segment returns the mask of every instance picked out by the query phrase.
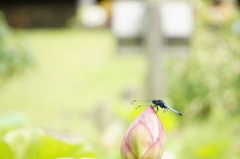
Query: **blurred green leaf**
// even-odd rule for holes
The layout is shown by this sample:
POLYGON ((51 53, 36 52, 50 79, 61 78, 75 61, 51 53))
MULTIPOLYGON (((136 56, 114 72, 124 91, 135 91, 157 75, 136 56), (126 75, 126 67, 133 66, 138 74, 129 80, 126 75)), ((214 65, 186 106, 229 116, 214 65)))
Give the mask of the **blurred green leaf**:
POLYGON ((8 158, 1 158, 1 156, 9 156, 11 155, 13 159, 51 159, 64 158, 62 157, 69 158, 94 158, 95 154, 84 142, 80 142, 72 143, 51 137, 45 134, 41 129, 25 128, 21 128, 17 129, 9 130, 5 135, 3 139, 7 142, 5 142, 1 141, 0 146, 0 158, 3 159, 11 159, 10 157, 8 158), (4 150, 4 153, 1 151, 4 150))
POLYGON ((9 146, 12 150, 12 151, 15 155, 16 156, 15 159, 24 159, 26 154, 25 154, 30 144, 33 139, 34 135, 38 135, 40 132, 33 129, 29 129, 22 128, 18 129, 14 129, 9 131, 4 137, 5 141, 7 142, 9 146))
POLYGON ((88 150, 83 143, 75 144, 73 144, 58 140, 54 138, 47 136, 44 135, 39 138, 40 139, 33 140, 29 147, 29 148, 27 151, 25 159, 54 159, 62 157, 78 158, 85 157, 94 157, 94 153, 93 152, 88 150))
POLYGON ((0 139, 0 159, 15 159, 14 156, 14 155, 10 148, 6 142, 0 139))

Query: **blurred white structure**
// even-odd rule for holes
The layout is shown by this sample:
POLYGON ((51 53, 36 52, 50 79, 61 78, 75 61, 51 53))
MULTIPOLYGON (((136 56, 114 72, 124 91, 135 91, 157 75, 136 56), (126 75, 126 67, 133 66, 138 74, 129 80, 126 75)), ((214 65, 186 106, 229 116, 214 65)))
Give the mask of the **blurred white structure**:
MULTIPOLYGON (((149 97, 153 99, 164 95, 164 83, 165 79, 164 74, 164 55, 166 52, 171 53, 169 52, 180 53, 178 52, 186 53, 189 51, 190 41, 193 33, 194 27, 194 16, 192 6, 189 2, 185 1, 140 1, 120 0, 114 2, 113 8, 112 23, 112 28, 113 32, 116 36, 119 46, 119 50, 124 50, 121 48, 132 47, 137 41, 139 49, 144 48, 148 54, 149 60, 149 71, 148 79, 149 97), (130 40, 128 39, 141 39, 139 40, 130 40)), ((132 51, 132 49, 128 49, 127 52, 132 51)))
POLYGON ((83 8, 82 13, 82 22, 85 27, 92 28, 103 26, 106 22, 108 17, 107 16, 106 10, 102 7, 97 5, 89 5, 91 6, 87 6, 83 8))
POLYGON ((131 0, 133 1, 125 0, 118 0, 113 3, 112 14, 112 31, 116 36, 118 40, 120 47, 132 46, 131 42, 132 43, 136 42, 138 46, 143 46, 149 33, 149 29, 153 29, 154 35, 159 37, 163 43, 161 47, 170 48, 174 52, 178 51, 183 52, 187 52, 189 44, 190 39, 192 36, 194 28, 194 16, 192 4, 187 1, 163 1, 155 2, 141 1, 131 0), (159 14, 154 17, 150 14, 153 6, 154 6, 159 14), (158 21, 159 25, 152 28, 150 23, 156 22, 154 21, 158 21), (135 38, 135 41, 131 40, 135 38), (158 19, 153 20, 157 17, 158 19), (152 20, 148 21, 153 18, 152 20))
POLYGON ((114 34, 119 38, 137 38, 141 36, 143 32, 143 19, 145 11, 145 3, 142 1, 117 1, 113 3, 112 23, 112 29, 114 34))
POLYGON ((77 20, 80 24, 81 25, 87 28, 105 27, 108 19, 107 11, 102 6, 97 4, 97 0, 77 0, 77 20))
POLYGON ((194 27, 194 21, 192 5, 189 2, 185 1, 165 1, 160 3, 159 14, 161 29, 162 35, 167 38, 190 38, 192 35, 194 27))

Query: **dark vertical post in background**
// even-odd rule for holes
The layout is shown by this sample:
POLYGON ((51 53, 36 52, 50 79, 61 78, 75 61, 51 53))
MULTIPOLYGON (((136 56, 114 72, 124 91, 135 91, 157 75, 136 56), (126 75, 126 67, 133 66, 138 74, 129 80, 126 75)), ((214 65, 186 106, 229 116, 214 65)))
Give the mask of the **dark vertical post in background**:
POLYGON ((164 50, 164 40, 162 36, 160 26, 161 28, 160 21, 159 2, 148 2, 147 4, 148 8, 147 25, 146 42, 146 46, 148 54, 149 60, 149 86, 148 84, 149 90, 149 98, 154 99, 158 99, 162 97, 164 93, 164 68, 163 64, 164 60, 163 58, 164 50))

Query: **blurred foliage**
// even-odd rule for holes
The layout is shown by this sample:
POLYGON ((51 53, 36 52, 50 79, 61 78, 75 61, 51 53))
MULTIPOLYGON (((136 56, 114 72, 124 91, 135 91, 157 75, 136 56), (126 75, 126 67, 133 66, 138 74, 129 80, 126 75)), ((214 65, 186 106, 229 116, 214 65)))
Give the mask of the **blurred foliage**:
POLYGON ((0 13, 0 83, 4 81, 5 79, 14 75, 21 72, 26 69, 27 66, 32 62, 32 58, 28 50, 21 40, 17 38, 16 39, 16 34, 9 28, 1 11, 0 13))
POLYGON ((240 44, 240 36, 233 31, 232 27, 235 22, 239 20, 238 12, 234 6, 223 4, 216 6, 212 6, 198 1, 202 4, 196 6, 196 12, 195 35, 192 40, 191 50, 189 54, 186 58, 178 58, 170 56, 166 62, 168 79, 167 83, 168 97, 176 109, 184 113, 182 123, 179 128, 177 137, 170 139, 169 149, 174 150, 178 157, 176 158, 212 159, 214 158, 223 159, 227 158, 238 159, 240 155, 239 152, 240 141, 237 134, 240 132, 239 122, 240 102, 240 44))
POLYGON ((11 114, 10 116, 6 115, 0 119, 0 132, 2 132, 0 138, 0 158, 3 159, 46 159, 75 158, 79 159, 88 157, 89 158, 94 158, 95 155, 89 146, 85 142, 76 140, 73 142, 69 140, 66 136, 60 134, 53 136, 46 133, 40 129, 34 128, 28 125, 22 125, 23 123, 20 124, 19 121, 14 120, 17 118, 21 120, 19 114, 11 114), (5 124, 6 121, 17 121, 11 123, 5 124))
POLYGON ((207 117, 213 109, 217 109, 222 106, 228 113, 237 114, 240 112, 239 108, 240 104, 239 97, 240 99, 240 62, 239 64, 240 56, 240 36, 233 33, 232 26, 233 23, 236 19, 236 17, 221 23, 217 25, 215 21, 211 21, 203 15, 209 14, 209 6, 207 10, 201 10, 197 16, 199 16, 196 22, 195 36, 192 41, 192 45, 191 52, 188 58, 179 60, 171 58, 168 62, 169 73, 168 89, 169 98, 174 101, 174 105, 183 111, 183 105, 186 111, 193 119, 194 116, 201 117, 207 117))
POLYGON ((181 137, 173 139, 171 144, 175 144, 178 143, 178 147, 174 149, 173 145, 170 145, 170 149, 177 150, 175 151, 179 156, 179 158, 210 159, 216 159, 214 158, 223 159, 229 158, 234 159, 234 158, 238 159, 240 155, 239 152, 240 141, 238 137, 237 137, 240 131, 239 126, 239 117, 234 118, 229 115, 227 115, 225 111, 221 109, 221 110, 218 109, 213 113, 209 119, 204 122, 189 121, 187 125, 183 126, 180 131, 180 135, 181 137))

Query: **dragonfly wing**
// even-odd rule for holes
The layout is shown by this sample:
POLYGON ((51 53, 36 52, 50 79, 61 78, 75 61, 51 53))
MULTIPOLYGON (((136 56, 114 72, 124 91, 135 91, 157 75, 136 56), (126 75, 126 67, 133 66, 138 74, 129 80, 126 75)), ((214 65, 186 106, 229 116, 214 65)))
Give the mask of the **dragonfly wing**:
POLYGON ((134 100, 130 103, 134 106, 139 105, 150 105, 153 103, 151 101, 145 100, 134 100))
POLYGON ((165 108, 163 109, 163 113, 167 112, 168 110, 169 109, 165 108))
POLYGON ((179 112, 175 110, 168 106, 169 105, 164 104, 167 110, 168 109, 169 109, 174 112, 180 115, 181 116, 183 115, 179 112))
POLYGON ((143 100, 134 100, 131 102, 132 106, 134 106, 137 110, 137 108, 142 107, 148 106, 151 105, 151 101, 143 100))

